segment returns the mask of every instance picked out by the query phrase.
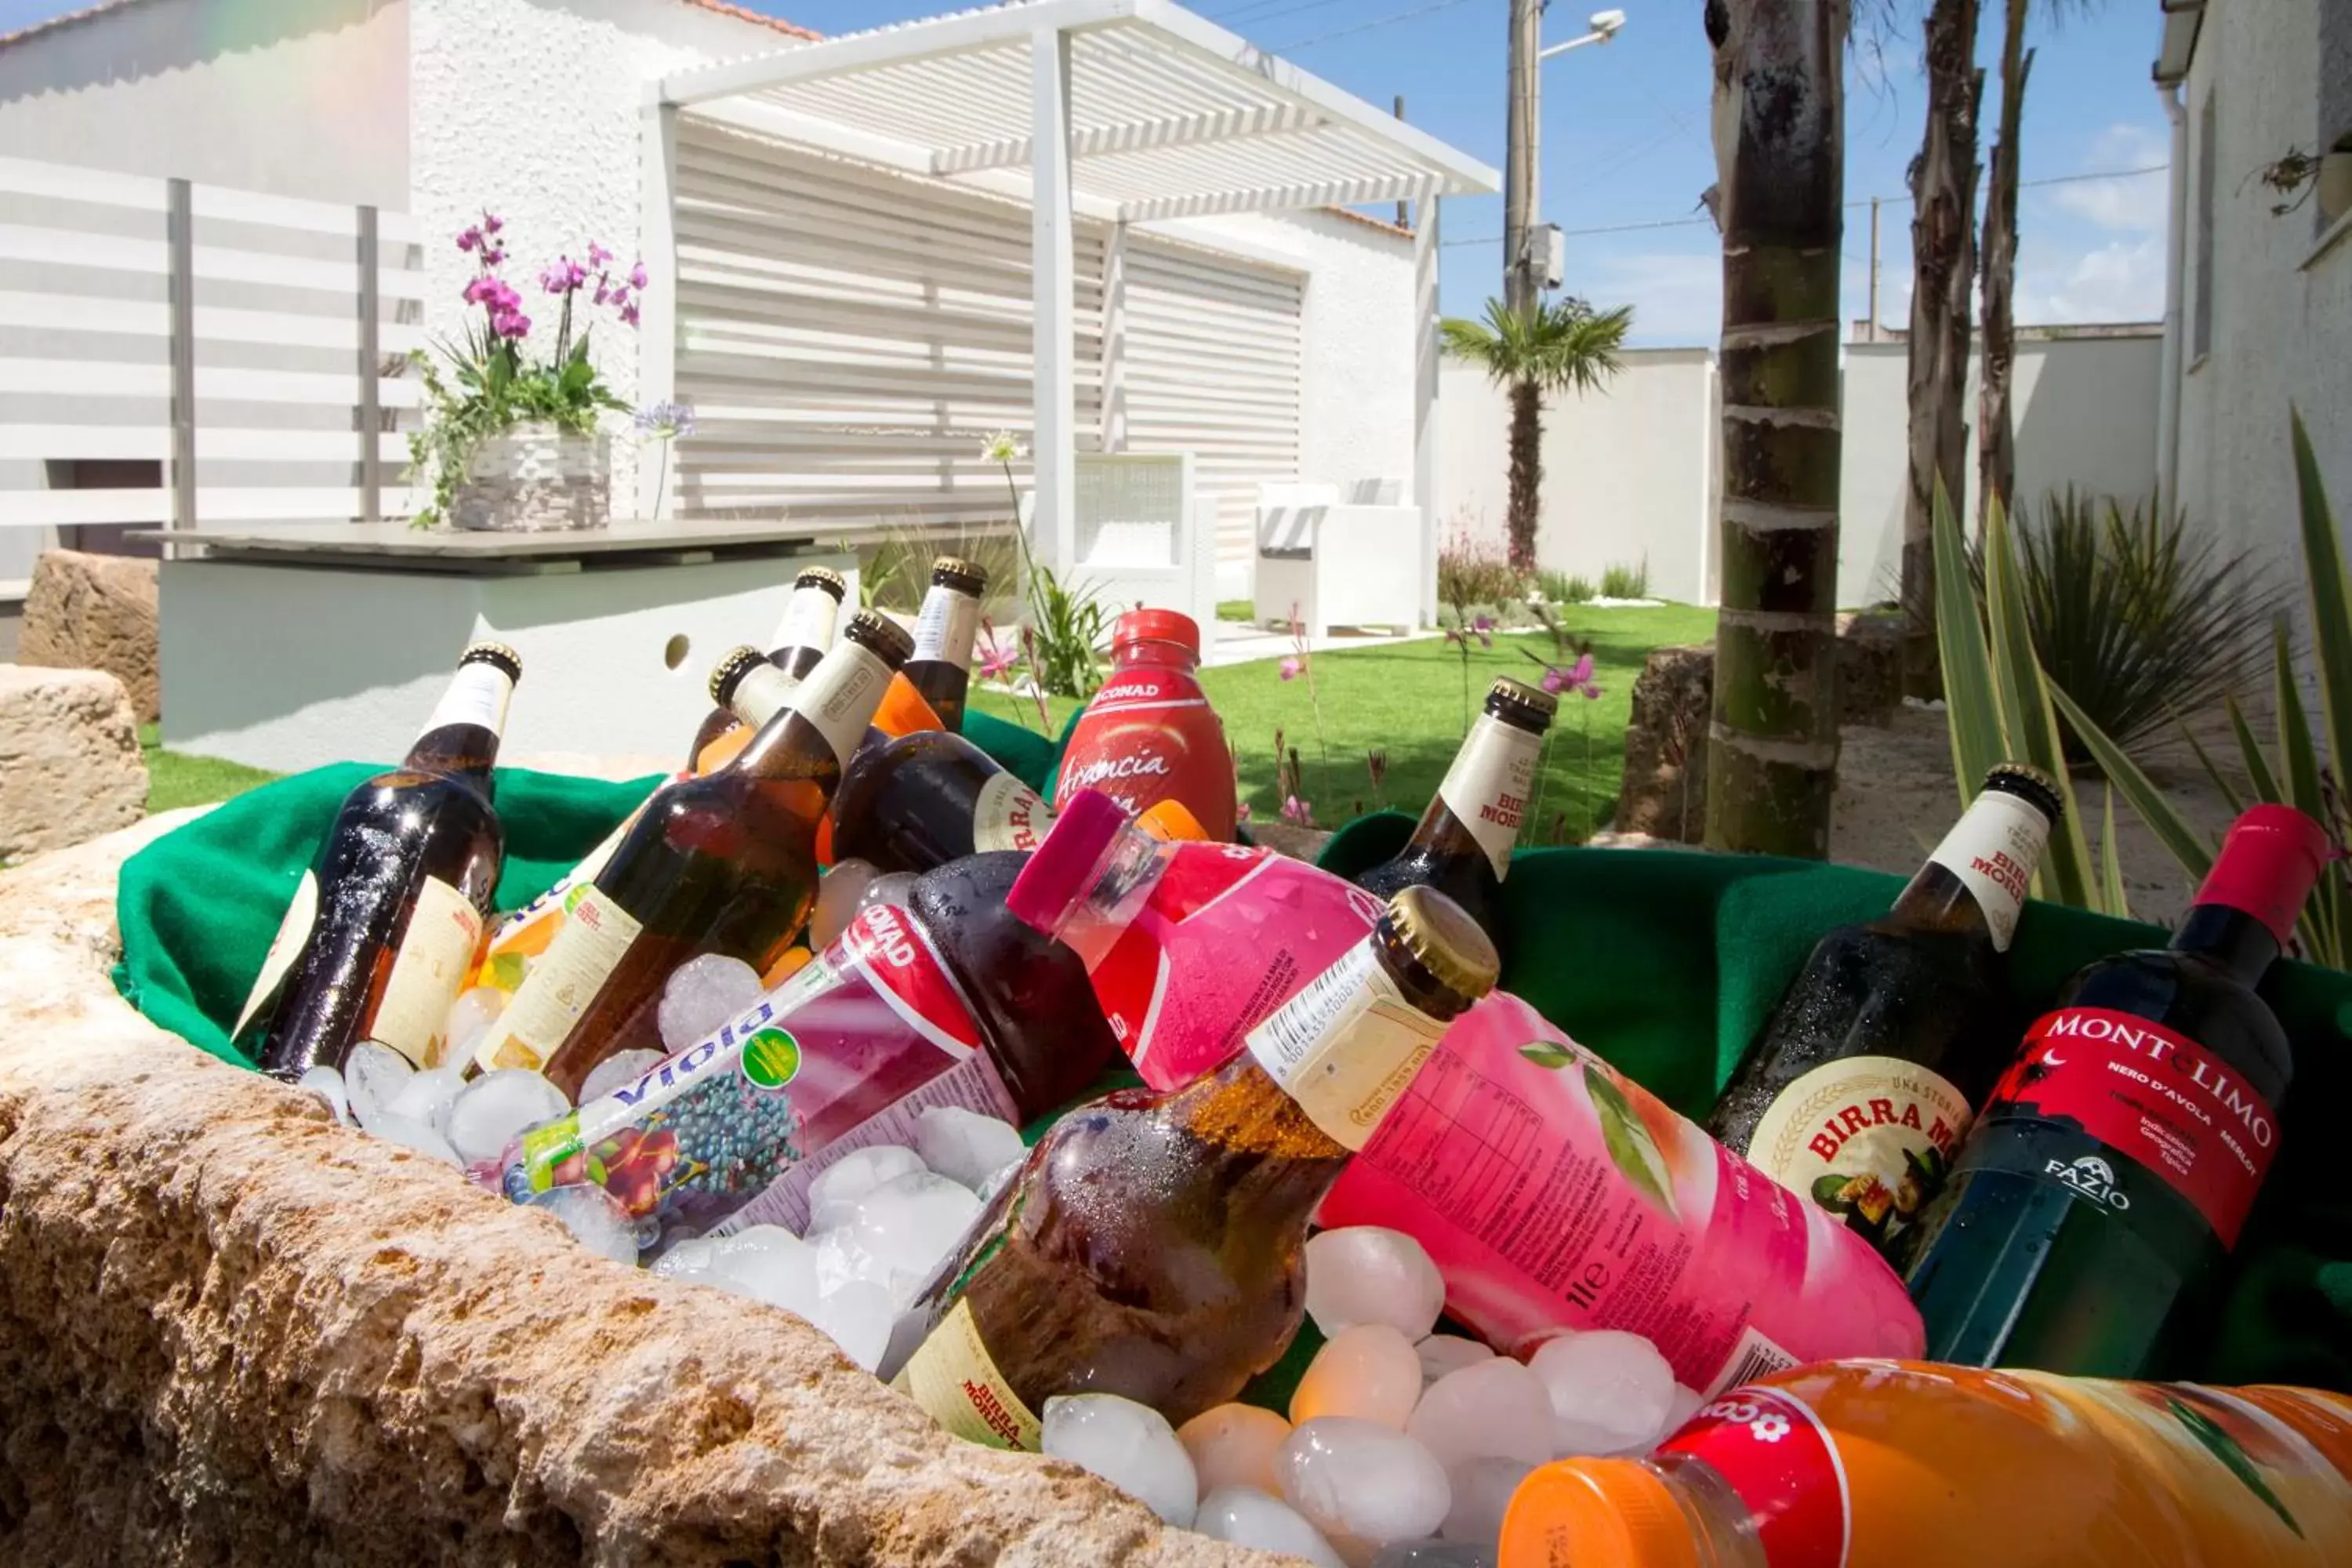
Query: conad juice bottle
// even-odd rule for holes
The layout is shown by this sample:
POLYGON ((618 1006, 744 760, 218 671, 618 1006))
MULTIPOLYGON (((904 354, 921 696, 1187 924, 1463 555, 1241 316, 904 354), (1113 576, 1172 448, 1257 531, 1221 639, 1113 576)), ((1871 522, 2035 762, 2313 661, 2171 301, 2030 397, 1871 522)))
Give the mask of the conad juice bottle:
POLYGON ((1179 800, 1215 840, 1232 841, 1238 814, 1233 760, 1223 728, 1195 678, 1200 658, 1200 629, 1190 617, 1171 609, 1136 609, 1118 618, 1112 639, 1113 668, 1069 737, 1055 794, 1058 801, 1083 788, 1108 794, 1130 815, 1139 816, 1161 800, 1179 800))
POLYGON ((1499 1568, 2233 1568, 2256 1564, 2340 1568, 2352 1555, 2352 1399, 2314 1391, 2078 1380, 2034 1372, 1984 1372, 1936 1363, 1845 1361, 1810 1366, 1734 1390, 1713 1401, 1648 1458, 1577 1459, 1542 1467, 1519 1486, 1502 1526, 1499 1568))

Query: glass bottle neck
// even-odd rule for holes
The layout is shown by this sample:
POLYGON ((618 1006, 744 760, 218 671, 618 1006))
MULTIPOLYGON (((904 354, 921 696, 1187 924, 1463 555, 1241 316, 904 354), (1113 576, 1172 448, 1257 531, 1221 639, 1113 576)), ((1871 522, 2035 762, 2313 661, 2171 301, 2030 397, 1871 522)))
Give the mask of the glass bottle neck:
POLYGON ((937 584, 930 587, 920 608, 908 664, 949 664, 960 670, 969 671, 981 608, 977 598, 949 585, 937 584))
POLYGON ((1522 829, 1543 738, 1489 713, 1480 713, 1454 757, 1407 847, 1408 855, 1485 855, 1501 876, 1522 829))
POLYGON ((787 706, 801 682, 790 669, 771 663, 751 668, 739 679, 727 705, 738 720, 755 729, 762 727, 787 706))
POLYGON ((834 780, 864 737, 894 673, 888 662, 858 642, 845 640, 835 647, 766 721, 728 770, 759 778, 807 778, 822 773, 834 780))
MULTIPOLYGON (((793 656, 805 654, 811 665, 832 647, 840 602, 824 587, 802 586, 793 590, 785 613, 770 643, 771 660, 782 667, 794 662, 793 656)), ((803 676, 808 671, 805 664, 793 673, 803 676)))
POLYGON ((2281 952, 2280 943, 2269 928, 2254 916, 2219 902, 2193 905, 2169 945, 2172 951, 2194 953, 2225 971, 2250 987, 2257 984, 2281 952))
POLYGON ((1981 792, 1902 891, 1885 920, 1899 929, 1979 937, 2006 951, 2046 845, 2051 824, 2039 808, 2004 790, 1989 788, 1981 792))
POLYGON ((502 668, 477 660, 460 666, 406 756, 405 766, 413 770, 487 777, 495 764, 514 682, 502 668))

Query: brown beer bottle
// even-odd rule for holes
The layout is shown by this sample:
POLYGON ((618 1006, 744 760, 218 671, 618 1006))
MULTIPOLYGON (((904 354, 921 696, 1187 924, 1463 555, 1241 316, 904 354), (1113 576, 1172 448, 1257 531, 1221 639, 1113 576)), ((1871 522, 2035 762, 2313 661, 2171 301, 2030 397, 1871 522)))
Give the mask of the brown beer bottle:
POLYGON ((1836 1214, 1899 1266, 1916 1239, 1914 1223, 1942 1184, 1972 1117, 2009 1059, 2015 1029, 2001 963, 2062 800, 2049 777, 2021 763, 1992 768, 1979 796, 1879 921, 1836 929, 1822 938, 1743 1059, 1706 1126, 1710 1134, 1775 1179, 1836 1214))
POLYGON ((1357 884, 1385 899, 1408 886, 1433 886, 1462 907, 1498 942, 1502 940, 1501 886, 1528 805, 1545 735, 1557 711, 1557 700, 1541 689, 1507 677, 1495 679, 1479 715, 1405 847, 1396 857, 1357 876, 1357 884))
POLYGON ((967 560, 941 555, 932 564, 930 584, 919 611, 912 652, 903 668, 906 679, 950 731, 960 731, 967 700, 971 660, 981 617, 981 597, 988 581, 984 569, 967 560))
MULTIPOLYGON (((798 574, 783 616, 775 632, 765 660, 783 676, 786 693, 810 674, 834 643, 837 616, 846 589, 841 574, 824 567, 809 567, 798 574)), ((694 766, 710 742, 743 721, 723 700, 717 701, 698 729, 688 755, 688 767, 694 766)))
POLYGON ((1498 962, 1491 942, 1458 907, 1427 888, 1399 893, 1370 934, 1247 1037, 1247 1047, 1226 1065, 1175 1091, 1122 1090, 1064 1116, 980 1217, 917 1303, 932 1322, 895 1380, 950 1431, 992 1446, 1036 1449, 1045 1400, 1077 1392, 1115 1393, 1149 1405, 1177 1424, 1234 1395, 1287 1347, 1304 1311, 1303 1249, 1312 1213, 1454 1019, 1494 986, 1498 962))
POLYGON ((866 859, 883 871, 921 872, 978 852, 1034 849, 1054 820, 1053 811, 1038 795, 959 733, 920 731, 886 740, 869 740, 847 766, 833 804, 833 845, 836 858, 866 859))
POLYGON ((538 1068, 575 1099, 588 1071, 624 1048, 659 1047, 656 1011, 664 984, 679 965, 704 953, 725 953, 764 972, 806 921, 816 888, 814 834, 840 777, 842 760, 863 736, 876 705, 910 646, 907 633, 881 616, 860 612, 839 642, 738 757, 712 773, 673 782, 657 790, 491 1029, 477 1054, 485 1065, 538 1068))
POLYGON ((264 1070, 289 1081, 320 1065, 340 1068, 353 1044, 377 1038, 421 1066, 438 1064, 448 1011, 475 960, 502 864, 503 835, 493 804, 492 772, 512 690, 520 675, 520 657, 503 644, 479 643, 466 648, 452 681, 401 766, 366 781, 345 798, 313 869, 306 871, 231 1037, 238 1036, 276 998, 258 1053, 264 1070))

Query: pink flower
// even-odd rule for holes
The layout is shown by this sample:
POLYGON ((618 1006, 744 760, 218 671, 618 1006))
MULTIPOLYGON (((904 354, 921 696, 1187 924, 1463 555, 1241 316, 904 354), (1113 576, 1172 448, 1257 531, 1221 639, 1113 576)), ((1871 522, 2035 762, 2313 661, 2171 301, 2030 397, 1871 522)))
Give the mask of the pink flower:
POLYGON ((502 230, 503 221, 500 217, 486 211, 481 227, 487 233, 494 236, 502 230))
POLYGON ((1286 657, 1279 663, 1279 676, 1282 680, 1286 682, 1294 679, 1303 673, 1305 668, 1303 659, 1297 657, 1286 657))
POLYGON ((497 285, 497 279, 485 277, 477 277, 467 284, 462 296, 467 304, 481 304, 490 298, 491 291, 497 285))
POLYGON ((619 312, 621 321, 631 327, 638 326, 640 318, 638 307, 633 300, 623 305, 619 312))
POLYGON ((593 298, 593 302, 600 307, 607 304, 613 298, 612 291, 606 283, 600 279, 593 298))
POLYGON ((649 283, 648 272, 641 258, 635 264, 629 276, 629 282, 632 287, 641 291, 647 288, 649 283))
POLYGON ((1310 826, 1312 823, 1311 804, 1293 795, 1286 797, 1280 815, 1285 821, 1302 827, 1310 826))
POLYGON ((1249 822, 1251 816, 1251 807, 1247 801, 1238 803, 1236 815, 1238 822, 1244 824, 1249 822))
POLYGON ((529 335, 532 325, 530 319, 513 310, 504 310, 494 315, 492 321, 492 331, 499 336, 513 339, 520 339, 529 335))
POLYGON ((1567 689, 1569 682, 1567 673, 1555 667, 1547 667, 1540 679, 1540 684, 1545 692, 1557 696, 1567 689))
POLYGON ((483 237, 479 227, 470 227, 457 235, 456 240, 457 247, 462 252, 471 252, 483 243, 483 237))
POLYGON ((1593 682, 1594 662, 1591 651, 1585 651, 1566 675, 1566 684, 1577 690, 1589 700, 1598 699, 1601 694, 1601 689, 1593 682))
POLYGON ((1018 661, 1018 653, 1014 647, 1008 642, 992 645, 982 650, 978 671, 984 679, 998 679, 1005 678, 1018 661))
POLYGON ((592 239, 588 244, 587 250, 588 266, 592 268, 602 268, 614 259, 614 254, 592 239))
POLYGON ((487 267, 495 267, 501 264, 506 258, 506 250, 501 247, 495 247, 485 240, 482 257, 483 264, 487 267))

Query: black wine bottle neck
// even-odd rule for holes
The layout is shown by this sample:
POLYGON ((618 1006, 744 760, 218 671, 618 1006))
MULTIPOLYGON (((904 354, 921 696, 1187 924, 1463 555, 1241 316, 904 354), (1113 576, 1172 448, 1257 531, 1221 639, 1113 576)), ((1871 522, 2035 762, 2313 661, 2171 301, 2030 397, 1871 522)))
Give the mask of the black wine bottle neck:
POLYGON ((2220 902, 2194 905, 2168 946, 2173 951, 2196 954, 2251 987, 2256 984, 2281 953, 2280 942, 2260 919, 2220 902))

